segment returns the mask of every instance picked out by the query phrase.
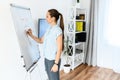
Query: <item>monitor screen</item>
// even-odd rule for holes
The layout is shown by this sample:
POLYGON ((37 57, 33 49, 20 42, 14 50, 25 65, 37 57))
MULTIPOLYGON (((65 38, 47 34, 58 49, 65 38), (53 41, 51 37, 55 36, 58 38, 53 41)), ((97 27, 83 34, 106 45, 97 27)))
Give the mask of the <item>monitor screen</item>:
POLYGON ((38 22, 38 38, 41 38, 43 35, 44 37, 44 35, 46 31, 50 26, 46 20, 47 19, 39 19, 38 22))

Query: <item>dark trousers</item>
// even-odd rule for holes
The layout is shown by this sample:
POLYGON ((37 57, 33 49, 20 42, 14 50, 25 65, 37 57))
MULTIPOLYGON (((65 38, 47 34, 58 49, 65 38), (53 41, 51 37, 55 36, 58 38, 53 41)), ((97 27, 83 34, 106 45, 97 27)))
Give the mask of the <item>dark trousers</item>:
POLYGON ((60 66, 61 60, 59 62, 58 67, 58 71, 56 72, 52 72, 51 69, 53 67, 54 63, 55 60, 51 60, 45 59, 45 69, 47 73, 49 80, 60 80, 59 73, 60 66))

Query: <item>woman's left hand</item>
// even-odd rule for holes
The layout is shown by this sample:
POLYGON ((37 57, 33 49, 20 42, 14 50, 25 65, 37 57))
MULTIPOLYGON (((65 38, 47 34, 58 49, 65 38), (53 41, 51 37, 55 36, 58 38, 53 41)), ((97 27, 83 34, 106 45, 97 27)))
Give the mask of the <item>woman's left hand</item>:
POLYGON ((51 69, 52 72, 57 72, 58 70, 58 65, 54 64, 52 68, 51 69))

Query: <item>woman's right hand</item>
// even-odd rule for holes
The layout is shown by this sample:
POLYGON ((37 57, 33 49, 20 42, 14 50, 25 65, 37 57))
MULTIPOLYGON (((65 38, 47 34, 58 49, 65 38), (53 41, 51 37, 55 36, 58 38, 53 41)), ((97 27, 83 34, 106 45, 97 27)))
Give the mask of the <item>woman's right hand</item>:
POLYGON ((29 28, 26 32, 27 35, 32 36, 32 30, 30 29, 29 28))

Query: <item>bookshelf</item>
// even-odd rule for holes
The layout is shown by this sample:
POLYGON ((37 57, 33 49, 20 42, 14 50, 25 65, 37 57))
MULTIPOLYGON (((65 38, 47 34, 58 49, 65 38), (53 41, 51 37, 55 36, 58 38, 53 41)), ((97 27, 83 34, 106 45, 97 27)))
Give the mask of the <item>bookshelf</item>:
POLYGON ((68 44, 69 54, 71 61, 71 66, 72 70, 73 70, 82 63, 83 63, 85 51, 84 46, 85 48, 86 36, 86 10, 84 9, 79 8, 74 6, 74 8, 73 6, 70 10, 70 15, 68 21, 67 33, 68 39, 68 44))

